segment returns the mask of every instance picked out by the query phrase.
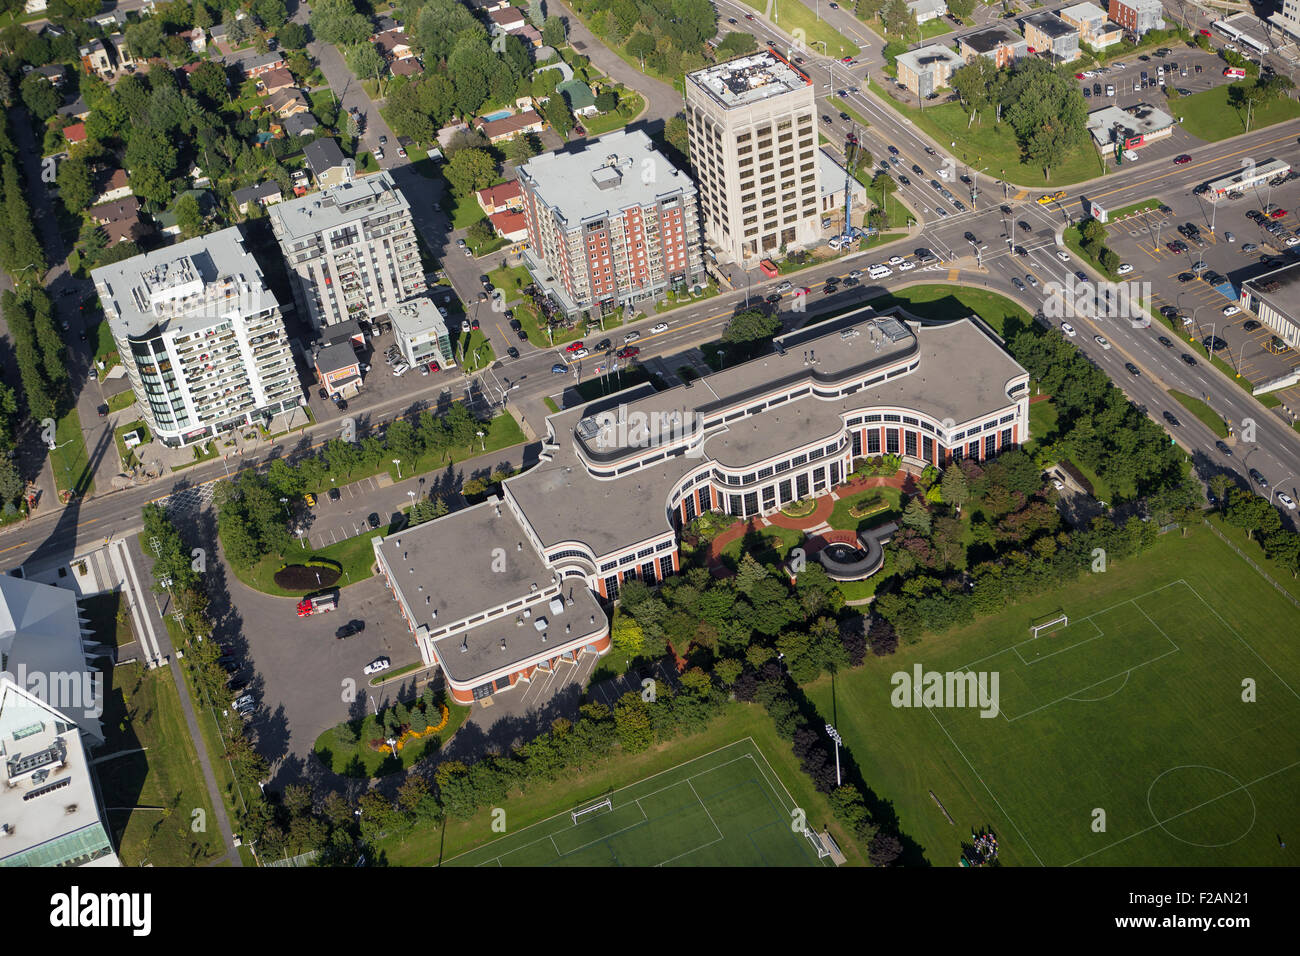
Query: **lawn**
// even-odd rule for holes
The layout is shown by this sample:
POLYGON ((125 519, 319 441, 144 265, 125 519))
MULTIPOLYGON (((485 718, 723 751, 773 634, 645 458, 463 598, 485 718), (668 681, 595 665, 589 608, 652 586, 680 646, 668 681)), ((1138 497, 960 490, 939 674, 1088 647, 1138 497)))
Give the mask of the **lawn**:
MULTIPOLYGON (((762 564, 773 565, 784 561, 790 550, 803 542, 805 536, 804 532, 775 525, 771 525, 763 528, 758 532, 764 543, 764 548, 751 552, 752 556, 762 564)), ((743 536, 733 541, 723 548, 719 555, 723 562, 730 567, 737 567, 747 540, 743 536)))
POLYGON ((949 103, 928 107, 922 110, 899 103, 873 80, 870 87, 895 110, 910 120, 940 143, 957 143, 953 156, 976 170, 987 167, 987 174, 1014 184, 1022 184, 1034 188, 1066 185, 1095 178, 1097 174, 1097 159, 1095 150, 1086 142, 1081 141, 1078 148, 1072 150, 1068 159, 1058 167, 1051 169, 1049 177, 1045 181, 1041 167, 1032 161, 1023 162, 1019 145, 1009 124, 996 124, 990 116, 982 123, 967 128, 969 117, 959 103, 949 103))
POLYGON ((1125 205, 1113 210, 1107 210, 1108 222, 1113 222, 1136 213, 1159 210, 1165 205, 1162 199, 1152 198, 1125 205))
POLYGON ((107 321, 101 319, 87 335, 95 344, 95 351, 94 360, 98 369, 98 362, 104 362, 104 368, 100 371, 101 381, 105 373, 119 362, 119 355, 116 344, 112 337, 107 321))
POLYGON ((123 463, 123 470, 128 470, 126 463, 130 457, 134 457, 134 451, 126 447, 124 439, 127 434, 138 431, 141 437, 141 445, 148 444, 152 437, 146 423, 141 418, 130 423, 119 427, 114 430, 115 441, 120 458, 123 463))
MULTIPOLYGON (((513 446, 525 442, 525 437, 518 423, 509 413, 496 416, 485 426, 479 425, 485 434, 481 442, 477 437, 470 444, 438 453, 427 453, 412 463, 404 462, 401 474, 405 477, 438 469, 450 462, 459 461, 513 446)), ((390 464, 386 470, 395 481, 399 479, 397 467, 390 464)))
POLYGON ((124 391, 114 394, 107 399, 107 403, 110 412, 122 411, 136 403, 136 397, 133 390, 129 388, 124 391))
POLYGON ((973 313, 981 318, 998 334, 1007 337, 1009 325, 1013 333, 1021 328, 1032 326, 1032 317, 1024 308, 1001 295, 984 290, 952 285, 922 284, 878 297, 864 303, 879 311, 898 306, 922 319, 945 320, 973 313))
POLYGON ((832 529, 860 532, 898 519, 902 513, 901 500, 902 494, 900 490, 892 487, 882 487, 869 489, 843 497, 836 502, 828 522, 832 529), (860 518, 854 517, 850 512, 869 501, 874 502, 878 500, 885 503, 887 507, 879 511, 875 511, 860 518))
POLYGON ((321 762, 335 773, 347 777, 365 780, 407 769, 426 757, 430 757, 441 749, 472 712, 470 708, 457 705, 444 699, 442 703, 448 707, 448 722, 440 731, 417 738, 409 738, 399 749, 397 758, 370 747, 369 742, 383 736, 383 730, 374 714, 368 714, 363 720, 350 722, 357 739, 356 743, 346 747, 340 744, 333 726, 318 736, 312 751, 321 762))
POLYGON ((640 94, 627 91, 624 102, 630 105, 626 112, 621 102, 619 108, 604 114, 581 118, 581 122, 586 131, 588 138, 597 137, 624 127, 644 110, 644 99, 640 94))
POLYGON ((1118 281, 1119 277, 1115 274, 1103 267, 1100 261, 1084 251, 1081 244, 1081 234, 1078 226, 1070 226, 1064 230, 1063 237, 1065 243, 1069 250, 1082 260, 1090 265, 1098 272, 1111 281, 1118 281))
POLYGON ((451 206, 450 213, 452 230, 466 229, 474 223, 488 217, 474 195, 462 196, 448 186, 447 195, 447 201, 451 206))
POLYGON ((275 583, 274 576, 283 564, 294 564, 309 560, 328 560, 336 562, 342 566, 344 574, 336 586, 343 588, 372 576, 375 559, 371 539, 372 535, 389 533, 386 527, 341 540, 320 549, 289 548, 283 556, 267 555, 247 569, 232 565, 237 577, 249 587, 275 596, 301 598, 304 592, 286 590, 275 583))
MULTIPOLYGON (((1246 114, 1229 105, 1228 90, 1241 84, 1226 84, 1186 97, 1181 97, 1170 102, 1169 110, 1182 124, 1185 131, 1196 138, 1209 142, 1214 142, 1246 132, 1246 114)), ((1288 97, 1278 97, 1254 109, 1251 121, 1251 131, 1300 117, 1300 104, 1288 97)))
POLYGON ((1054 434, 1058 419, 1059 413, 1053 401, 1049 398, 1043 401, 1031 402, 1029 406, 1029 440, 1024 444, 1028 450, 1033 444, 1054 434))
POLYGON ((57 423, 55 439, 56 448, 50 451, 50 459, 56 486, 60 492, 69 490, 83 498, 93 494, 94 488, 92 477, 93 472, 89 462, 78 411, 74 405, 57 423))
POLYGON ((608 394, 623 390, 650 380, 650 375, 644 367, 638 364, 630 365, 624 363, 618 371, 595 377, 586 378, 575 386, 569 386, 575 389, 583 401, 590 401, 608 394))
POLYGON ((883 24, 877 16, 864 22, 867 27, 883 39, 903 42, 910 45, 954 32, 957 28, 944 17, 937 17, 918 25, 918 32, 909 31, 907 36, 887 32, 883 24))
POLYGON ((1278 850, 1278 835, 1294 831, 1299 820, 1294 797, 1300 778, 1294 743, 1300 731, 1300 649, 1293 639, 1296 608, 1208 530, 1197 525, 1186 538, 1169 533, 1142 555, 944 635, 926 637, 888 658, 869 657, 865 667, 820 680, 806 688, 815 707, 835 724, 869 787, 895 809, 908 847, 903 862, 955 866, 962 842, 973 828, 988 826, 998 835, 1001 860, 1008 865, 1205 866, 1284 864, 1289 858, 1278 850), (938 673, 972 671, 999 674, 999 715, 987 720, 970 708, 910 708, 892 704, 893 676, 915 667, 938 673), (1070 626, 1030 641, 1028 622, 1058 608, 1070 614, 1070 626), (1249 676, 1257 694, 1243 703, 1243 675, 1249 676), (957 824, 949 824, 936 805, 937 797, 957 824))
POLYGON ((1210 429, 1218 438, 1226 438, 1228 434, 1228 427, 1222 416, 1217 413, 1205 402, 1200 399, 1174 389, 1169 389, 1168 394, 1176 400, 1193 415, 1210 429))
MULTIPOLYGON (((817 19, 815 11, 797 0, 780 4, 777 10, 779 21, 779 29, 795 38, 795 49, 814 50, 836 58, 847 56, 856 57, 861 49, 833 28, 824 20, 817 19), (802 30, 802 44, 797 40, 802 30)), ((767 0, 742 0, 745 4, 760 14, 766 14, 768 10, 767 0)))
POLYGON ((461 368, 468 373, 492 364, 495 357, 490 341, 482 330, 476 329, 469 333, 455 332, 451 336, 454 353, 459 357, 461 368))
POLYGON ((170 667, 147 670, 137 663, 121 664, 111 670, 112 688, 107 692, 102 720, 107 741, 100 754, 134 751, 98 764, 98 774, 108 818, 121 860, 127 867, 200 865, 224 853, 194 746, 187 728, 170 667))
POLYGON ((543 400, 548 409, 553 413, 559 413, 560 408, 554 400, 554 399, 549 396, 545 396, 543 400))
POLYGON ((78 602, 84 616, 89 622, 95 641, 110 646, 114 646, 120 650, 134 642, 135 636, 130 621, 130 616, 123 605, 120 591, 107 591, 96 594, 81 597, 78 602))
MULTIPOLYGON (((567 811, 611 795, 616 808, 621 802, 617 790, 751 737, 781 785, 782 803, 788 806, 791 796, 795 804, 806 811, 807 820, 816 826, 833 819, 827 800, 799 770, 788 740, 778 736, 771 719, 759 705, 734 703, 703 732, 673 739, 634 756, 617 753, 582 770, 570 770, 553 783, 535 783, 527 794, 514 788, 499 806, 506 810, 510 834, 519 834, 523 828, 563 813, 560 823, 572 824, 567 811)), ((445 827, 429 826, 404 835, 400 840, 381 840, 377 846, 390 866, 421 866, 446 862, 488 841, 493 834, 491 808, 483 808, 467 820, 451 819, 445 827)), ((852 865, 865 865, 863 849, 835 822, 829 828, 852 865)), ((500 849, 484 848, 478 857, 491 860, 500 855, 500 849)), ((789 832, 789 814, 783 812, 784 829, 789 832)), ((714 831, 702 822, 712 838, 714 831)))

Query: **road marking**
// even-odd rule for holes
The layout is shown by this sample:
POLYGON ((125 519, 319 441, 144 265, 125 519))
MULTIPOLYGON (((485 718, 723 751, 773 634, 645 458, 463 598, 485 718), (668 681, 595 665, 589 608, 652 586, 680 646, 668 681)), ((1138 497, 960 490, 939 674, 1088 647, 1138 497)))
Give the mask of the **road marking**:
POLYGON ((947 279, 948 282, 955 282, 959 275, 960 269, 949 269, 947 279))

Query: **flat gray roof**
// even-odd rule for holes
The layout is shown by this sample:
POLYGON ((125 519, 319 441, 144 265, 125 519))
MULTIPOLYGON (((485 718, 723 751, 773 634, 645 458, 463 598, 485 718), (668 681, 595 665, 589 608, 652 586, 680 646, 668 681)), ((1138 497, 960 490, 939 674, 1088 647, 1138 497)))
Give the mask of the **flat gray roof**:
POLYGON ((938 44, 933 44, 901 54, 896 58, 918 74, 927 72, 939 63, 948 63, 954 65, 962 63, 963 59, 958 52, 938 44))
POLYGON ((331 187, 323 191, 269 207, 268 212, 276 236, 283 242, 291 243, 346 224, 376 215, 409 211, 409 203, 395 184, 389 172, 385 171, 331 187))
POLYGON ((147 334, 156 327, 182 331, 188 327, 199 329, 209 327, 235 311, 244 316, 279 306, 274 294, 267 288, 259 264, 245 245, 240 228, 235 226, 92 270, 91 275, 107 312, 111 326, 131 337, 147 334))
POLYGON ((725 109, 732 109, 750 106, 760 101, 811 87, 810 79, 785 60, 768 49, 761 50, 686 74, 687 82, 705 92, 712 100, 725 109))
POLYGON ((448 330, 446 324, 432 299, 425 297, 405 301, 390 309, 388 314, 394 325, 408 336, 413 337, 430 332, 443 336, 448 335, 448 330))
POLYGON ((612 215, 625 208, 649 206, 678 194, 694 195, 695 187, 692 179, 683 175, 659 152, 645 132, 620 130, 587 142, 584 148, 574 151, 548 152, 532 159, 518 169, 520 183, 532 183, 540 200, 573 228, 585 221, 612 215), (644 175, 650 168, 655 171, 654 177, 644 175))
POLYGON ((1266 302, 1278 311, 1295 321, 1300 321, 1300 262, 1286 265, 1244 282, 1250 289, 1253 296, 1266 302))
POLYGON ((991 52, 1002 45, 1014 45, 1024 42, 1024 38, 1009 27, 1001 23, 997 23, 959 38, 959 42, 963 42, 977 53, 984 54, 991 52))
POLYGON ((1033 25, 1049 37, 1053 39, 1078 33, 1077 29, 1067 23, 1054 13, 1043 11, 1026 16, 1022 21, 1023 25, 1033 25))

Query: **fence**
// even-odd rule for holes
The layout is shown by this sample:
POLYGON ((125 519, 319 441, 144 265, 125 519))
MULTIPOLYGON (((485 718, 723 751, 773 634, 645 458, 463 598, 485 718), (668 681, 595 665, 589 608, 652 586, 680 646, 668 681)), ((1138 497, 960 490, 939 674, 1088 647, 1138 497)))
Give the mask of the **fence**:
POLYGON ((1261 567, 1225 536, 1206 519, 1203 519, 1203 523, 1226 544, 1227 544, 1281 594, 1295 606, 1300 609, 1300 601, 1266 573, 1261 567))

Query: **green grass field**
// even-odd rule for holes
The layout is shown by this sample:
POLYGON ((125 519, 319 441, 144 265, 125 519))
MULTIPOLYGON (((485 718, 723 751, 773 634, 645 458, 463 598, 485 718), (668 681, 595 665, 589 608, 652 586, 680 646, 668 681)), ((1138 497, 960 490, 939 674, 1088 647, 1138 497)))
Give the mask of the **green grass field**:
MULTIPOLYGON (((857 45, 837 31, 823 19, 818 19, 815 11, 797 1, 782 3, 776 9, 779 29, 793 38, 795 50, 807 50, 839 58, 846 56, 857 56, 861 50, 857 45)), ((773 4, 765 0, 742 0, 746 5, 771 20, 773 4)))
MULTIPOLYGON (((1228 92, 1233 84, 1226 84, 1205 91, 1171 101, 1169 105, 1170 111, 1182 124, 1186 132, 1199 139, 1209 142, 1214 142, 1247 132, 1245 111, 1234 109, 1228 102, 1228 92)), ((1278 97, 1255 109, 1251 118, 1250 129, 1255 130, 1300 117, 1300 104, 1288 97, 1278 97)))
POLYGON ((1197 525, 1188 538, 1167 534, 1146 554, 1017 605, 1000 615, 902 648, 897 654, 809 687, 812 702, 836 724, 869 785, 898 810, 901 829, 934 865, 954 865, 971 829, 988 825, 999 835, 1001 860, 1008 865, 1295 865, 1297 852, 1279 847, 1279 836, 1293 846, 1300 815, 1294 796, 1300 777, 1295 741, 1300 733, 1300 649, 1293 640, 1297 609, 1207 529, 1197 525), (985 719, 973 708, 894 707, 892 674, 912 671, 915 664, 936 672, 971 671, 999 674, 999 714, 985 719), (1031 641, 1028 623, 1059 607, 1070 615, 1070 625, 1031 641), (941 801, 956 822, 950 826, 930 795, 941 801))
MULTIPOLYGON (((793 800, 751 738, 745 739, 608 794, 612 806, 591 811, 575 824, 569 810, 447 861, 452 866, 814 866, 819 860, 808 839, 791 829, 793 800)), ((603 798, 586 801, 583 806, 597 806, 603 798)))

